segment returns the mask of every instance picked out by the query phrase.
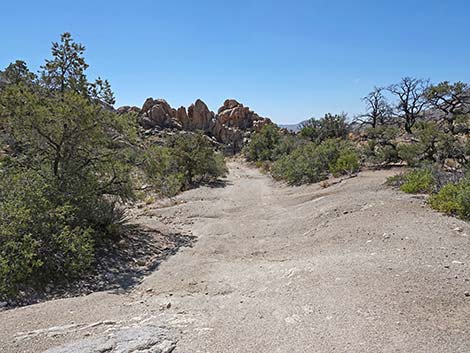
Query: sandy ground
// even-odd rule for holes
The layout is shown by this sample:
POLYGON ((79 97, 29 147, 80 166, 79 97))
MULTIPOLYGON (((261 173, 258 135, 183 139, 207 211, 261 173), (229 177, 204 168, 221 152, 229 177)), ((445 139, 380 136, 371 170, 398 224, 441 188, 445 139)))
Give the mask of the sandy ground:
POLYGON ((177 226, 183 231, 192 233, 198 238, 192 247, 183 248, 131 291, 103 292, 81 297, 58 300, 0 312, 0 352, 39 352, 87 337, 98 337, 114 329, 132 326, 138 330, 149 322, 166 329, 176 346, 175 353, 218 352, 427 352, 470 352, 470 227, 468 223, 438 214, 425 206, 422 198, 404 194, 382 185, 391 171, 365 171, 356 177, 324 189, 317 185, 288 187, 272 181, 269 177, 241 163, 233 161, 229 163, 230 173, 225 187, 195 189, 178 196, 176 205, 162 208, 152 205, 138 216, 138 221, 161 230, 163 219, 169 228, 177 226))

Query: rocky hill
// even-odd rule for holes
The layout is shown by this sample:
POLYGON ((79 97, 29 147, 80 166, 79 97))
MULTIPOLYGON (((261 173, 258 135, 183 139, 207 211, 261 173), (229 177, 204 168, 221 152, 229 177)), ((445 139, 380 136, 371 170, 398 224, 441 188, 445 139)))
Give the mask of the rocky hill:
POLYGON ((146 134, 150 134, 164 130, 191 131, 201 130, 202 131, 219 143, 225 145, 227 150, 234 153, 240 151, 247 138, 255 131, 259 131, 264 125, 272 123, 270 119, 261 117, 249 108, 233 99, 227 99, 216 113, 212 112, 203 101, 199 99, 187 108, 183 107, 176 109, 172 107, 163 99, 158 99, 148 98, 144 103, 142 108, 126 106, 118 108, 118 112, 124 113, 129 112, 134 112, 138 114, 138 121, 140 126, 144 129, 146 134))

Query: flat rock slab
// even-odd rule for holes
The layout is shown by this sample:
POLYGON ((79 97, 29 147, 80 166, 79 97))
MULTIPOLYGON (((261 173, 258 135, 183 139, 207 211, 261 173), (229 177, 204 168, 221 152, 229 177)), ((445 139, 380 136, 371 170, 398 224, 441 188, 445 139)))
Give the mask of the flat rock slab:
POLYGON ((176 346, 176 341, 172 340, 168 338, 168 331, 160 327, 148 326, 140 327, 122 328, 112 332, 109 332, 101 336, 95 336, 75 341, 59 347, 50 349, 43 353, 106 353, 110 352, 117 353, 169 353, 173 351, 176 346))

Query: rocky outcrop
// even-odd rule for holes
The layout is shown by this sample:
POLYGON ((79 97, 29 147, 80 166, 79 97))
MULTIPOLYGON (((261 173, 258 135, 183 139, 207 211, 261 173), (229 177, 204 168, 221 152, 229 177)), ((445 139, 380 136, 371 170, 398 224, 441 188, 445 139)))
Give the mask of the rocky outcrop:
POLYGON ((221 124, 230 127, 234 127, 243 130, 252 130, 256 122, 265 121, 269 119, 261 118, 254 112, 247 107, 244 107, 243 104, 239 103, 236 100, 230 99, 225 101, 222 107, 218 111, 218 115, 217 120, 219 120, 221 124))
POLYGON ((180 124, 183 130, 190 130, 191 126, 192 125, 190 121, 185 107, 181 106, 183 107, 178 108, 177 112, 176 113, 176 119, 180 124))
POLYGON ((139 116, 138 120, 141 126, 148 131, 168 129, 175 129, 187 131, 193 131, 200 130, 220 143, 227 146, 227 149, 235 153, 241 150, 245 141, 253 131, 259 131, 264 125, 272 123, 269 119, 261 117, 244 105, 233 99, 227 99, 219 109, 217 114, 211 111, 203 101, 199 99, 187 109, 184 106, 174 110, 164 99, 158 99, 148 98, 143 105, 141 109, 134 107, 122 107, 117 110, 120 112, 138 112, 139 116))
POLYGON ((197 101, 188 108, 188 115, 190 123, 190 130, 201 130, 207 133, 211 133, 214 126, 215 115, 207 106, 202 100, 198 99, 197 101))
POLYGON ((227 148, 230 152, 235 153, 239 152, 243 146, 245 134, 242 130, 222 124, 220 120, 217 119, 212 132, 215 139, 221 143, 227 146, 227 148))
POLYGON ((167 128, 181 128, 181 126, 176 119, 176 110, 172 108, 166 101, 162 99, 158 99, 148 98, 145 102, 141 110, 141 114, 139 118, 139 122, 144 128, 149 129, 157 127, 164 129, 167 128))
POLYGON ((235 153, 241 150, 245 141, 253 131, 258 131, 265 125, 271 123, 270 119, 263 118, 247 107, 233 99, 229 99, 224 102, 223 106, 219 108, 214 128, 213 134, 215 138, 225 144, 229 145, 235 153))
POLYGON ((223 124, 227 126, 234 127, 243 130, 255 131, 259 131, 264 125, 272 123, 270 119, 261 117, 253 111, 239 103, 235 100, 231 99, 232 100, 226 100, 221 108, 219 108, 218 115, 218 120, 223 124))
POLYGON ((198 99, 196 102, 189 107, 186 113, 186 108, 180 107, 176 112, 176 119, 179 123, 183 130, 192 131, 200 130, 206 133, 211 134, 214 126, 215 119, 215 115, 207 106, 202 100, 198 99))

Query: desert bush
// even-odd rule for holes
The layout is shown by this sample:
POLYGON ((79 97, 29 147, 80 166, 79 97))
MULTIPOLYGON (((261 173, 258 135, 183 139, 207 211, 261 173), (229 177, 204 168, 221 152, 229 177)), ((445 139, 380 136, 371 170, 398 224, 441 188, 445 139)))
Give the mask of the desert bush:
POLYGON ((405 162, 406 162, 407 165, 411 167, 415 167, 419 166, 420 162, 422 161, 421 156, 422 152, 422 148, 417 144, 412 143, 408 144, 400 144, 397 149, 399 159, 405 162))
POLYGON ((243 151, 244 154, 249 161, 269 161, 274 159, 273 154, 274 149, 277 147, 281 139, 281 134, 279 130, 275 125, 271 124, 267 124, 258 132, 253 135, 249 143, 245 147, 243 151))
POLYGON ((442 187, 439 192, 431 196, 429 200, 429 203, 431 207, 441 212, 451 215, 455 215, 467 220, 470 219, 470 178, 466 178, 457 183, 450 183, 442 187))
POLYGON ((435 181, 432 172, 430 168, 423 168, 419 169, 416 169, 408 172, 403 175, 403 182, 400 188, 403 192, 410 193, 428 193, 432 192, 434 187, 435 181))
POLYGON ((274 161, 285 155, 289 154, 297 148, 308 142, 308 140, 294 136, 290 134, 284 134, 280 136, 278 141, 274 147, 271 154, 271 161, 274 161))
POLYGON ((195 183, 201 183, 214 181, 218 178, 225 175, 227 171, 224 158, 222 154, 216 152, 207 137, 200 132, 192 134, 174 135, 169 137, 165 145, 171 149, 171 153, 177 164, 183 176, 184 186, 189 187, 195 183))
POLYGON ((435 163, 442 166, 449 159, 453 159, 463 164, 467 161, 468 152, 466 149, 466 139, 462 141, 455 135, 443 129, 435 122, 419 122, 415 125, 413 138, 410 142, 399 145, 398 150, 398 156, 410 166, 418 166, 423 163, 435 163))
POLYGON ((358 156, 351 145, 347 142, 336 139, 329 139, 318 145, 312 142, 300 145, 291 153, 283 156, 273 163, 271 171, 274 178, 280 180, 286 180, 289 184, 296 185, 318 182, 325 179, 330 172, 337 175, 354 172, 359 169, 359 160, 358 156))
POLYGON ((337 115, 327 114, 322 118, 318 120, 313 118, 306 122, 302 128, 299 133, 302 137, 306 138, 316 143, 320 143, 328 139, 337 138, 346 138, 349 131, 349 127, 346 118, 346 114, 337 115))
POLYGON ((204 183, 213 181, 222 176, 226 175, 227 171, 223 155, 216 152, 206 137, 200 133, 190 134, 171 136, 167 139, 165 146, 151 146, 147 151, 144 157, 144 170, 149 180, 155 188, 157 192, 165 196, 173 196, 181 191, 199 183, 204 183))
POLYGON ((340 154, 337 160, 329 165, 329 169, 334 176, 337 176, 345 174, 351 174, 358 171, 360 168, 360 162, 358 154, 354 150, 350 149, 343 149, 340 154))
POLYGON ((8 169, 2 171, 0 182, 0 296, 6 297, 16 294, 19 289, 31 286, 39 285, 53 281, 75 278, 88 270, 93 261, 95 231, 91 225, 79 217, 78 209, 70 203, 57 202, 57 190, 37 173, 30 171, 8 169))
POLYGON ((256 166, 261 172, 266 173, 270 172, 272 164, 272 162, 270 161, 257 161, 256 164, 256 166))
POLYGON ((289 184, 296 185, 318 182, 326 178, 328 172, 325 164, 321 159, 318 153, 318 146, 313 143, 309 143, 296 149, 290 154, 283 156, 273 163, 271 171, 274 178, 280 180, 286 180, 289 184))
POLYGON ((158 146, 153 146, 147 150, 144 161, 144 169, 149 180, 156 190, 159 193, 164 196, 173 196, 180 192, 184 186, 184 174, 179 165, 177 159, 173 156, 171 148, 158 146))
POLYGON ((374 128, 365 129, 365 133, 366 142, 363 146, 361 152, 366 162, 373 165, 385 165, 398 162, 399 160, 397 148, 395 141, 398 134, 398 129, 390 126, 381 126, 374 128))

